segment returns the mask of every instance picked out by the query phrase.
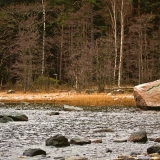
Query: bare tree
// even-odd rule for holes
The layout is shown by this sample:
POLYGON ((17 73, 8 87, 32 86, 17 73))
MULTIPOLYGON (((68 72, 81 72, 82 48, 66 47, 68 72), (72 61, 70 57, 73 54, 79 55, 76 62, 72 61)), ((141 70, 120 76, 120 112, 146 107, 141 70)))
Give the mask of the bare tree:
POLYGON ((45 38, 46 30, 45 32, 46 28, 46 24, 45 26, 46 20, 46 11, 45 4, 45 0, 42 0, 43 14, 43 38, 42 51, 42 77, 44 75, 45 63, 45 38))
POLYGON ((33 78, 36 73, 39 69, 39 65, 38 65, 41 60, 39 62, 39 47, 38 42, 39 38, 37 17, 38 11, 34 10, 37 8, 35 6, 28 8, 27 9, 25 5, 21 5, 19 6, 15 6, 14 15, 16 20, 18 20, 18 28, 17 33, 15 38, 15 42, 13 46, 11 46, 10 51, 13 56, 14 54, 12 61, 12 71, 11 73, 13 78, 18 82, 18 81, 23 84, 23 91, 26 92, 27 88, 31 88, 33 84, 33 78))

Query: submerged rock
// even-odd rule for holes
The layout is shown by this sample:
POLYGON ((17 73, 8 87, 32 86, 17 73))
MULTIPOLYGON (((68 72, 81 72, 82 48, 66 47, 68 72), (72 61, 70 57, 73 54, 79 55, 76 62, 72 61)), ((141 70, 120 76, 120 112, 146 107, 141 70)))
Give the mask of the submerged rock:
POLYGON ((26 156, 30 156, 31 157, 39 155, 46 155, 46 152, 45 151, 38 148, 39 149, 35 148, 37 149, 28 149, 23 152, 23 155, 26 156))
POLYGON ((47 147, 48 146, 63 147, 69 146, 71 144, 67 141, 69 140, 64 136, 60 134, 58 134, 54 136, 47 139, 45 143, 47 147))
POLYGON ((13 119, 7 116, 1 116, 0 114, 0 123, 5 123, 13 121, 13 119))
POLYGON ((136 102, 136 106, 142 109, 146 109, 150 108, 155 109, 160 109, 160 80, 157 80, 157 81, 141 84, 137 86, 134 87, 134 97, 136 102))
POLYGON ((28 121, 28 117, 24 114, 12 114, 10 115, 0 115, 0 118, 8 121, 28 121))
POLYGON ((11 118, 15 121, 28 121, 28 117, 24 114, 14 114, 10 115, 6 115, 11 118))
POLYGON ((70 140, 71 145, 72 144, 81 145, 87 144, 91 144, 91 140, 90 140, 87 138, 77 136, 73 138, 70 140))
POLYGON ((64 105, 63 108, 64 111, 82 111, 83 109, 78 107, 66 105, 64 105))
POLYGON ((152 146, 148 148, 147 149, 147 153, 149 154, 156 153, 160 154, 160 145, 155 145, 153 146, 152 146))
POLYGON ((135 132, 131 134, 128 140, 128 141, 140 143, 146 143, 148 140, 146 132, 142 130, 142 131, 135 132))

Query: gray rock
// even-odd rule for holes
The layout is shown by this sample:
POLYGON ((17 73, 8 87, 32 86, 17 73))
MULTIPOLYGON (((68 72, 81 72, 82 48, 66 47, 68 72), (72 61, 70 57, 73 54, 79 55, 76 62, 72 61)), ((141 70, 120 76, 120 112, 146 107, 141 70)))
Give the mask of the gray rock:
POLYGON ((160 95, 160 80, 158 80, 153 82, 141 84, 137 86, 134 87, 134 96, 136 104, 136 106, 142 109, 146 109, 145 110, 149 108, 156 109, 160 109, 160 97, 159 99, 160 95))
POLYGON ((160 142, 160 138, 155 138, 154 142, 160 142))
POLYGON ((78 107, 66 105, 64 105, 63 108, 64 111, 82 111, 83 109, 78 107))
POLYGON ((75 137, 70 140, 70 144, 82 145, 87 144, 91 144, 91 140, 90 140, 87 138, 77 136, 75 137))
POLYGON ((15 121, 28 121, 28 117, 24 114, 14 114, 10 115, 6 115, 11 118, 15 121))
POLYGON ((146 143, 148 140, 147 136, 146 131, 142 131, 144 130, 136 132, 135 132, 131 134, 128 140, 128 141, 140 143, 146 143))
POLYGON ((8 90, 7 93, 7 94, 11 94, 15 93, 15 91, 11 89, 12 90, 8 90))
POLYGON ((112 94, 124 94, 124 90, 120 89, 116 89, 118 90, 114 90, 113 89, 112 94))
POLYGON ((148 148, 147 149, 147 153, 150 154, 155 153, 159 153, 160 155, 160 145, 156 145, 152 146, 148 148))
POLYGON ((13 119, 7 116, 1 116, 0 114, 0 123, 5 123, 14 121, 13 120, 13 119))
POLYGON ((46 155, 46 152, 45 151, 38 148, 39 149, 35 148, 37 149, 28 149, 23 152, 23 155, 26 156, 30 156, 31 157, 39 155, 46 155))
POLYGON ((60 134, 58 134, 54 136, 47 139, 45 143, 47 147, 48 146, 63 147, 69 146, 71 144, 67 141, 69 140, 64 136, 60 134))

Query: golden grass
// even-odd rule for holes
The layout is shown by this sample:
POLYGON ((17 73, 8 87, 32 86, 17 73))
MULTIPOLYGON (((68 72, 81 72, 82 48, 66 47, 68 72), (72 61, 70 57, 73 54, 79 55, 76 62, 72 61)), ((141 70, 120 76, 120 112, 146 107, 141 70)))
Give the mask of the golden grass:
POLYGON ((0 102, 9 103, 18 103, 22 102, 37 103, 45 103, 60 104, 64 104, 76 106, 100 106, 124 106, 126 107, 131 106, 135 106, 135 101, 132 94, 127 94, 109 95, 105 94, 107 93, 99 94, 87 94, 67 93, 68 92, 60 93, 28 93, 24 94, 19 92, 20 93, 8 94, 4 93, 0 93, 0 102))
POLYGON ((55 99, 55 103, 61 104, 65 104, 77 106, 108 106, 126 106, 124 107, 131 106, 135 106, 135 102, 133 97, 131 96, 133 95, 118 95, 114 96, 103 94, 96 94, 98 95, 92 94, 94 95, 79 95, 68 97, 61 98, 59 99, 55 99))

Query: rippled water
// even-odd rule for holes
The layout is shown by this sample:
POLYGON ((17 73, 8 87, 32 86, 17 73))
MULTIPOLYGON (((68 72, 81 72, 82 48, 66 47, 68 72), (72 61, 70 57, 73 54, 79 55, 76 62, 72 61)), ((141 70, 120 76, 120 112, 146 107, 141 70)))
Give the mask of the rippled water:
POLYGON ((138 111, 134 108, 128 109, 124 108, 118 109, 112 109, 93 111, 89 110, 79 111, 81 112, 71 111, 73 112, 64 111, 58 108, 45 109, 38 107, 42 109, 33 109, 27 110, 22 109, 18 110, 15 107, 9 108, 2 107, 4 108, 0 108, 0 114, 23 113, 27 115, 30 121, 24 122, 18 122, 0 123, 0 160, 18 160, 22 159, 27 160, 29 159, 34 160, 40 159, 53 160, 57 158, 57 157, 61 157, 77 155, 88 157, 89 160, 110 160, 114 158, 118 155, 129 155, 132 151, 145 153, 148 147, 157 143, 149 140, 146 144, 141 144, 128 142, 120 143, 113 142, 113 139, 120 138, 129 137, 130 134, 142 128, 146 130, 148 138, 149 137, 155 138, 160 137, 160 112, 156 111, 138 111), (49 146, 45 146, 45 140, 51 136, 58 134, 59 133, 65 136, 69 139, 77 135, 91 139, 102 139, 102 143, 97 144, 93 143, 86 145, 81 146, 73 145, 66 147, 61 148, 57 148, 49 146), (47 152, 47 157, 38 156, 31 158, 26 157, 22 157, 24 150, 30 148, 41 148, 47 152), (115 130, 115 132, 93 132, 95 129, 109 128, 115 130), (51 111, 59 111, 60 114, 58 115, 49 116, 47 113, 53 112, 51 111), (106 152, 107 148, 111 149, 114 152, 110 153, 106 152))

